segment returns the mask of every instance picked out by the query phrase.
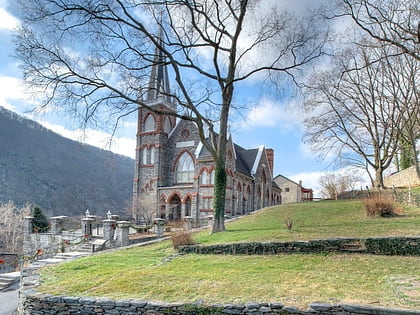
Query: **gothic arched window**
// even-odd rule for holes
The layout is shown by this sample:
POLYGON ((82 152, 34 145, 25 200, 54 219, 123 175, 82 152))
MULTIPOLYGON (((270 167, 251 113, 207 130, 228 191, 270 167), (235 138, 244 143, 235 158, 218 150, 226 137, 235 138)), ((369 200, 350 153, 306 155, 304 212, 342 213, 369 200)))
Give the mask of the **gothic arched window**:
POLYGON ((172 126, 169 118, 167 116, 164 120, 164 132, 169 134, 171 132, 172 126))
POLYGON ((150 114, 151 115, 148 115, 145 121, 144 126, 144 132, 148 132, 156 130, 156 125, 154 117, 150 114))
POLYGON ((176 167, 175 173, 175 178, 177 183, 186 183, 193 182, 194 168, 194 163, 192 157, 186 152, 184 152, 178 160, 176 167))

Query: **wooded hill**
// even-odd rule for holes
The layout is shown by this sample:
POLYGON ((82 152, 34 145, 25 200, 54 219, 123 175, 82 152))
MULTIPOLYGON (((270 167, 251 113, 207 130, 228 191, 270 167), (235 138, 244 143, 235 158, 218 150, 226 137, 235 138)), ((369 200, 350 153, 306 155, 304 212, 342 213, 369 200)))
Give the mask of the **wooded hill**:
POLYGON ((132 193, 132 183, 134 164, 135 160, 65 138, 47 129, 35 122, 24 118, 12 112, 0 107, 0 202, 14 201, 18 205, 29 203, 37 205, 48 215, 64 215, 71 216, 83 214, 88 208, 91 214, 104 215, 109 209, 112 213, 125 214, 123 209, 129 204, 132 193))

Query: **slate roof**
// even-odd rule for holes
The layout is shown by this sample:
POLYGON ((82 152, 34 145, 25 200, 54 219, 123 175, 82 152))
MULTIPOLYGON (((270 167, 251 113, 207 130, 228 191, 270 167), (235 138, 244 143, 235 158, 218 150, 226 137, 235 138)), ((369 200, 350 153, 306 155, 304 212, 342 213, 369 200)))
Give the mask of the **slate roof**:
MULTIPOLYGON (((248 176, 252 177, 252 169, 256 159, 259 150, 258 148, 254 149, 246 149, 234 143, 234 148, 236 156, 236 171, 248 176)), ((202 146, 201 150, 198 156, 199 159, 212 158, 210 153, 205 146, 202 146)))
POLYGON ((259 150, 258 148, 254 149, 245 149, 234 143, 234 147, 236 155, 236 170, 248 176, 252 176, 251 172, 257 156, 259 150))

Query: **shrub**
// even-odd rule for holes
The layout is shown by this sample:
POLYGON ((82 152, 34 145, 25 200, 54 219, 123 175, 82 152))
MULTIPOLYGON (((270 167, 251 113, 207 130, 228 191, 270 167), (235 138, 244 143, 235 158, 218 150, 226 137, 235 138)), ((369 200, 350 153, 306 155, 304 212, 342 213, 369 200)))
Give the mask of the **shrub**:
POLYGON ((285 223, 288 230, 291 231, 293 226, 293 220, 289 217, 288 217, 285 219, 285 223))
POLYGON ((372 197, 364 199, 364 203, 365 211, 367 217, 392 217, 397 215, 397 212, 395 204, 392 200, 379 196, 372 196, 372 197))
POLYGON ((33 227, 35 231, 43 233, 48 231, 50 226, 48 220, 42 211, 39 207, 35 206, 32 212, 32 216, 34 217, 33 222, 33 227))
POLYGON ((192 238, 192 237, 191 233, 184 229, 180 229, 180 230, 174 232, 171 236, 171 240, 175 249, 177 249, 181 246, 186 245, 193 245, 195 244, 192 238))

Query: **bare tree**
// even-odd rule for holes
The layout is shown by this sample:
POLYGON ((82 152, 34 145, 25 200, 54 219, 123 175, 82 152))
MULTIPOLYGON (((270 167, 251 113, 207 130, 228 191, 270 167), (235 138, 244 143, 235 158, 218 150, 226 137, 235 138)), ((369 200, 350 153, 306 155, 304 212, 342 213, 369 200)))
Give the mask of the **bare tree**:
POLYGON ((395 125, 399 130, 399 135, 400 139, 399 148, 400 158, 408 158, 408 166, 414 165, 416 170, 417 177, 420 178, 419 153, 417 149, 417 143, 420 138, 420 91, 419 87, 420 77, 420 61, 404 54, 386 58, 383 62, 387 63, 389 82, 388 89, 388 94, 392 96, 395 100, 395 106, 399 114, 400 123, 395 125))
POLYGON ((372 38, 383 44, 391 45, 398 48, 399 51, 420 61, 420 2, 417 0, 396 1, 392 0, 341 0, 337 2, 339 10, 338 16, 349 16, 358 27, 372 38))
POLYGON ((341 173, 327 173, 321 176, 319 180, 319 183, 321 187, 321 194, 326 198, 338 200, 339 195, 347 191, 354 190, 356 183, 360 182, 359 176, 354 172, 351 173, 347 172, 341 173))
POLYGON ((295 79, 296 71, 322 54, 325 27, 319 28, 321 21, 314 16, 298 17, 282 9, 277 2, 250 0, 219 1, 211 0, 136 0, 20 0, 24 23, 16 39, 18 57, 21 61, 26 81, 44 95, 44 105, 71 112, 85 125, 96 123, 115 126, 121 118, 134 112, 141 106, 160 114, 172 115, 193 121, 197 125, 201 140, 212 155, 216 165, 214 197, 215 218, 213 232, 224 230, 224 213, 226 182, 225 159, 229 113, 232 109, 235 87, 242 82, 254 78, 269 78, 267 84, 276 84, 273 75, 283 75, 295 79), (155 51, 164 57, 159 62, 168 66, 176 84, 175 92, 170 95, 181 105, 179 113, 165 112, 148 106, 143 100, 149 74, 155 59, 155 51), (209 131, 210 136, 207 140, 205 130, 209 131))
POLYGON ((401 115, 396 105, 398 101, 393 93, 389 75, 388 63, 382 58, 387 54, 381 49, 370 49, 367 42, 365 47, 361 46, 344 51, 335 58, 333 70, 325 71, 316 74, 312 85, 308 90, 306 108, 311 112, 311 116, 305 120, 306 131, 305 140, 312 144, 314 149, 322 154, 334 155, 346 164, 358 166, 366 169, 371 179, 373 186, 379 189, 384 188, 383 179, 383 172, 391 163, 398 148, 399 128, 401 121, 401 115), (374 176, 370 173, 373 168, 374 176))
POLYGON ((23 238, 23 230, 24 218, 30 215, 31 211, 30 206, 28 205, 18 208, 13 202, 9 201, 8 203, 0 204, 0 251, 4 252, 22 254, 23 238))

